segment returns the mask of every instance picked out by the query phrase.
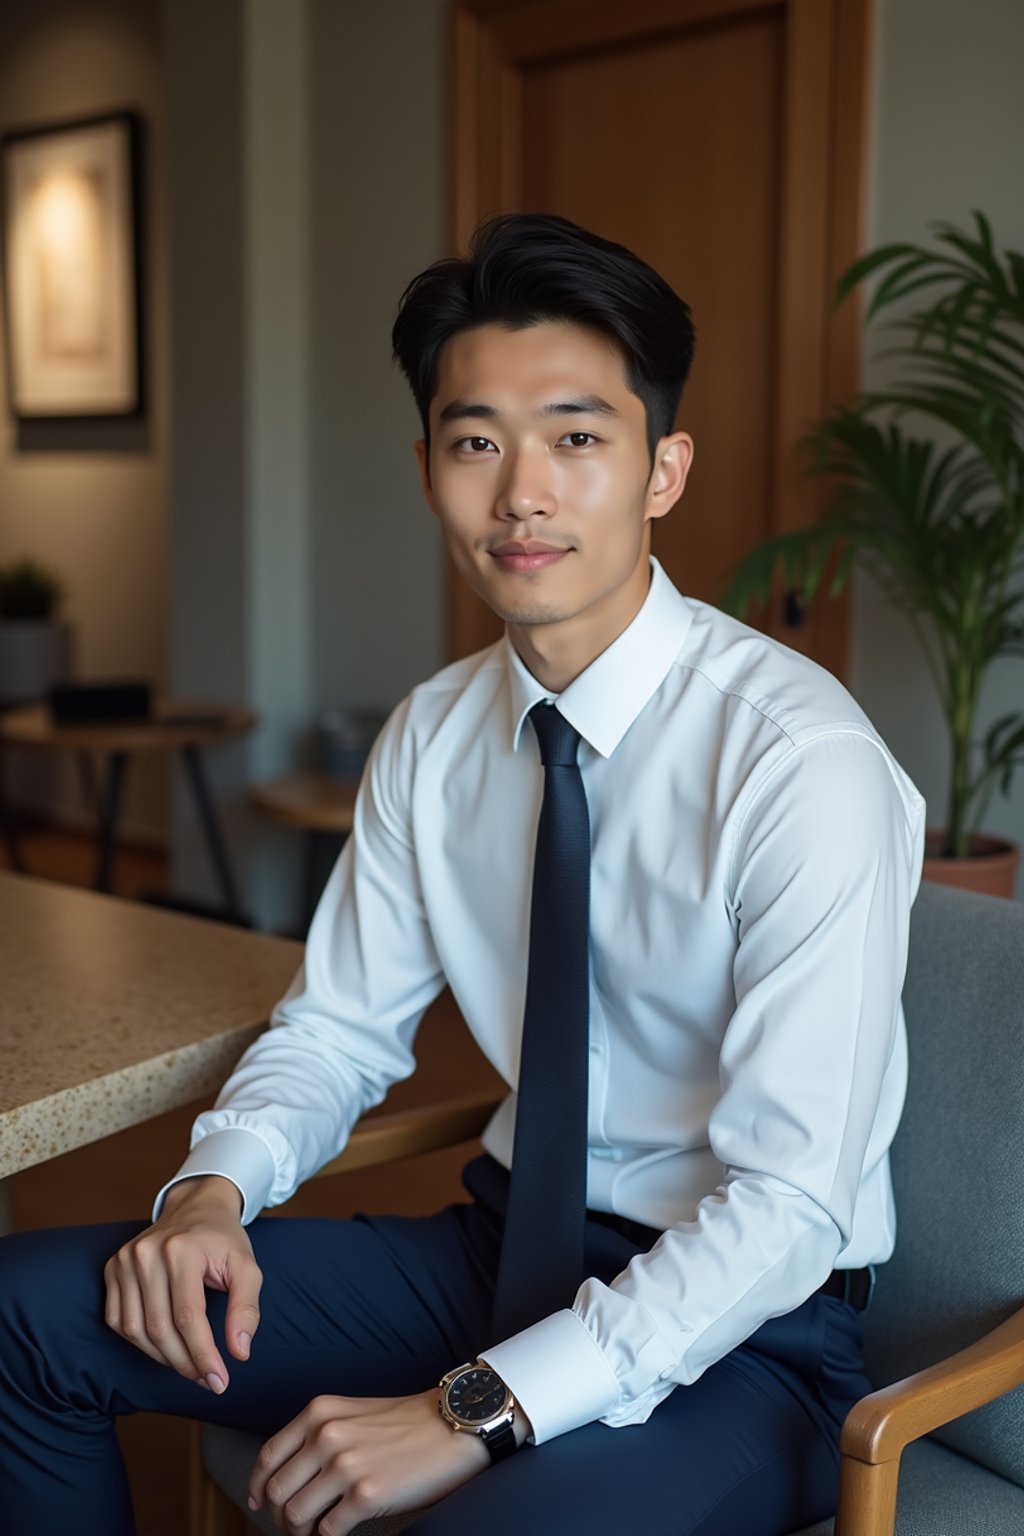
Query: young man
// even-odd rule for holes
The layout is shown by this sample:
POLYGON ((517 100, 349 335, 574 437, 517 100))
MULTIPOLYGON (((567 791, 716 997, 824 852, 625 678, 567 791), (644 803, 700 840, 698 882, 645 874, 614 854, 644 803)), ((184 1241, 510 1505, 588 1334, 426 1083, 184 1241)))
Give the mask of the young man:
POLYGON ((296 981, 195 1132, 186 1164, 158 1198, 155 1222, 12 1237, 0 1250, 0 1493, 11 1528, 123 1534, 133 1529, 113 1429, 116 1413, 155 1408, 269 1434, 251 1481, 252 1501, 289 1533, 344 1536, 377 1511, 419 1509, 417 1536, 457 1532, 784 1536, 831 1512, 841 1420, 864 1390, 859 1327, 869 1268, 890 1256, 895 1228, 887 1152, 901 1112, 906 1066, 900 995, 922 849, 923 803, 851 698, 828 673, 676 589, 650 554, 650 528, 683 494, 694 445, 672 425, 694 345, 688 309, 654 272, 628 252, 555 217, 505 216, 479 231, 468 259, 437 262, 404 294, 393 341, 423 417, 423 489, 461 576, 507 623, 505 638, 417 687, 388 720, 365 772, 353 834, 323 893, 296 981), (445 983, 510 1091, 464 1176, 471 1200, 426 1219, 258 1220, 342 1146, 356 1118, 413 1068, 411 1044, 423 1010, 445 983))

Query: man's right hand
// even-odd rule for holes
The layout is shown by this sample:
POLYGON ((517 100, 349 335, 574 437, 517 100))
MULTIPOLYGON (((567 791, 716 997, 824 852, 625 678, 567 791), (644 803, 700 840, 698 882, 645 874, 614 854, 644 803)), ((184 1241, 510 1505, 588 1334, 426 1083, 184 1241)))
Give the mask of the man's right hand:
POLYGON ((158 1221, 114 1254, 105 1267, 106 1322, 113 1330, 155 1360, 215 1392, 224 1392, 230 1377, 217 1346, 206 1314, 205 1286, 228 1293, 226 1336, 228 1349, 238 1360, 246 1360, 259 1320, 258 1300, 263 1279, 241 1219, 241 1198, 234 1183, 214 1175, 188 1179, 168 1190, 158 1221))

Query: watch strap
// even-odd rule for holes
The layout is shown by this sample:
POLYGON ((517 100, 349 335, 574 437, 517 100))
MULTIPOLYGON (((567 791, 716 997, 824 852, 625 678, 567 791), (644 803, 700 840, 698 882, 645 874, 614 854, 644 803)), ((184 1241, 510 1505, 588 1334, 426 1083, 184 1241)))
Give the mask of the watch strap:
POLYGON ((505 1423, 490 1430, 483 1432, 481 1436, 487 1448, 493 1465, 500 1462, 515 1452, 517 1448, 515 1432, 512 1423, 505 1423))

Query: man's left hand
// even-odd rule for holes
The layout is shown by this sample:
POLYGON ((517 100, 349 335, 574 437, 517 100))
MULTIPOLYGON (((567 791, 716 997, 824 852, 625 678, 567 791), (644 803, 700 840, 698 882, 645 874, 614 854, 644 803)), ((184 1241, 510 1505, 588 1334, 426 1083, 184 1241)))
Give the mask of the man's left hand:
POLYGON ((479 1436, 454 1431, 438 1414, 438 1388, 408 1397, 383 1398, 319 1397, 262 1447, 249 1484, 251 1508, 269 1507, 277 1528, 293 1536, 346 1536, 363 1521, 387 1513, 414 1510, 434 1503, 490 1465, 489 1453, 479 1436))

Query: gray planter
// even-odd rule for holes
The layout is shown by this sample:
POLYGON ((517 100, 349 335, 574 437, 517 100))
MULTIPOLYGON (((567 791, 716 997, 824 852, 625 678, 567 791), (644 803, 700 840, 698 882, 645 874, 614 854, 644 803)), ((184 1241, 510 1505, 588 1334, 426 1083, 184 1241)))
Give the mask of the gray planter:
POLYGON ((30 620, 0 619, 0 708, 45 699, 52 684, 67 679, 70 673, 71 651, 71 631, 69 625, 47 620, 30 620))

